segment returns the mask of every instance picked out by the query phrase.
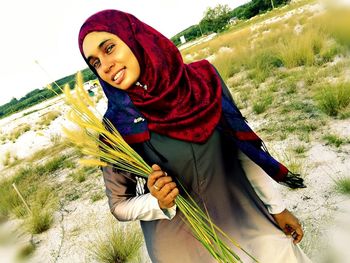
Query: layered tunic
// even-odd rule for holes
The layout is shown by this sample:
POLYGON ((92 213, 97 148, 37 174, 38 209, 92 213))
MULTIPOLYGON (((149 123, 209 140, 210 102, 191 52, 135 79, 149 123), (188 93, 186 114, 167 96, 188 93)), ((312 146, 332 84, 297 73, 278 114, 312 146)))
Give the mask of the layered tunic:
MULTIPOLYGON (((258 166, 236 148, 233 142, 216 130, 206 143, 200 144, 185 142, 151 132, 151 141, 139 145, 135 148, 149 164, 156 163, 173 178, 180 181, 191 195, 201 206, 205 205, 213 222, 217 225, 260 261, 270 263, 277 262, 310 262, 298 245, 294 245, 291 237, 287 237, 278 227, 270 213, 280 213, 285 207, 278 192, 274 188, 272 179, 258 166)), ((120 221, 135 220, 141 220, 141 225, 149 255, 152 261, 169 263, 174 262, 190 263, 195 262, 216 262, 193 236, 190 229, 182 219, 183 215, 175 207, 164 210, 160 209, 156 199, 146 191, 142 193, 142 185, 144 181, 136 176, 107 167, 104 171, 104 178, 111 211, 120 221)), ((233 247, 234 251, 239 254, 244 262, 253 262, 244 254, 233 247)))

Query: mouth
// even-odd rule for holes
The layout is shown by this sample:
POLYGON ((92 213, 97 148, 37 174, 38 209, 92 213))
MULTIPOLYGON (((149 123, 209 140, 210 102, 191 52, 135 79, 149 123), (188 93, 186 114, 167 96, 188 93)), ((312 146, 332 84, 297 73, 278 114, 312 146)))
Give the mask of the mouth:
POLYGON ((125 66, 119 70, 112 79, 114 83, 118 84, 118 85, 124 80, 126 68, 125 66))

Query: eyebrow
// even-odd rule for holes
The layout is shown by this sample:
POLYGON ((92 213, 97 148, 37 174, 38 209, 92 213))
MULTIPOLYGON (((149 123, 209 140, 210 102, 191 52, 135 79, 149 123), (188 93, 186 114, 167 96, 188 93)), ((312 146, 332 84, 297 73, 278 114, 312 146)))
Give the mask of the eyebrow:
MULTIPOLYGON (((99 49, 108 41, 112 39, 105 39, 107 40, 103 40, 98 46, 99 49)), ((89 56, 87 59, 87 60, 90 64, 90 61, 93 57, 94 56, 89 56)))

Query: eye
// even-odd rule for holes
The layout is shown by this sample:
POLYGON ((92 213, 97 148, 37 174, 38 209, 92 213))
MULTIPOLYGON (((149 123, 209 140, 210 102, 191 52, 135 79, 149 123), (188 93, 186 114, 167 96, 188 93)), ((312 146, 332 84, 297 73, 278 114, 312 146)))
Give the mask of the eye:
POLYGON ((111 53, 115 45, 113 44, 111 44, 107 46, 106 49, 106 53, 109 54, 111 53))
POLYGON ((91 64, 93 68, 97 69, 100 65, 100 61, 97 59, 95 60, 91 63, 91 64))

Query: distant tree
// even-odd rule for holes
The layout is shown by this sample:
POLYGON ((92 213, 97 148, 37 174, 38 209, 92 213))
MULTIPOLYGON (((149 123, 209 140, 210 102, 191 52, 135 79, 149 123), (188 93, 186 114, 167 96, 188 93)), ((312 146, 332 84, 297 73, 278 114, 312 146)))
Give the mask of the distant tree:
POLYGON ((257 15, 261 13, 263 13, 274 8, 278 6, 281 6, 289 3, 291 1, 289 0, 252 0, 252 1, 245 4, 236 8, 231 12, 231 14, 232 18, 234 16, 240 19, 248 19, 257 15))
POLYGON ((218 32, 223 30, 232 16, 231 15, 231 10, 228 5, 222 5, 220 4, 213 8, 208 7, 203 18, 200 22, 201 30, 202 28, 203 33, 214 32, 218 32))
POLYGON ((201 36, 201 32, 199 27, 198 25, 194 25, 182 31, 171 38, 171 41, 177 46, 181 44, 180 39, 181 36, 185 36, 186 41, 190 41, 197 38, 201 36))

